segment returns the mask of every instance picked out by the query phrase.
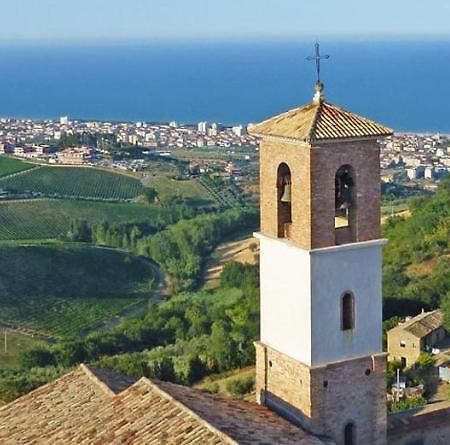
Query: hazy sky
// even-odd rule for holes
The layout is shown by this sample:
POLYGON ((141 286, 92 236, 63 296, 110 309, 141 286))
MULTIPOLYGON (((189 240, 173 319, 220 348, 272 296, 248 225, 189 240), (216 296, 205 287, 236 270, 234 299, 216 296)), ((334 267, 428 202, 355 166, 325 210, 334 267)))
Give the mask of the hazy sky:
POLYGON ((415 36, 450 36, 450 0, 198 0, 14 0, 2 2, 1 12, 0 43, 8 43, 28 41, 42 42, 149 40, 186 39, 207 39, 293 37, 305 35, 309 37, 336 36, 348 37, 357 35, 372 36, 386 35, 415 36))

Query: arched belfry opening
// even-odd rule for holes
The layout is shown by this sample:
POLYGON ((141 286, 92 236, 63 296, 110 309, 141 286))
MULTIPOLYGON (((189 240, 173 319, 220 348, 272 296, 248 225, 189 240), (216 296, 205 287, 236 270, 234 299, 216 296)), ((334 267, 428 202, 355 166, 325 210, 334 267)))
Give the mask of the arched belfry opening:
POLYGON ((281 163, 278 168, 277 175, 277 208, 278 230, 278 237, 283 238, 289 238, 289 230, 292 220, 292 204, 291 193, 292 181, 290 167, 285 163, 281 163))
POLYGON ((352 219, 351 217, 355 209, 356 188, 354 170, 350 165, 342 165, 337 171, 335 177, 335 228, 350 227, 352 219))

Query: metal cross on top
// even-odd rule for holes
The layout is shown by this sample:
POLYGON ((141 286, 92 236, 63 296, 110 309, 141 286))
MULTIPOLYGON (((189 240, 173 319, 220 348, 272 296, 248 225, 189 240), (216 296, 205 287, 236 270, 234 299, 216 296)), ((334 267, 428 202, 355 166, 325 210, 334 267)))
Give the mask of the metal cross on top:
POLYGON ((306 57, 306 60, 311 61, 311 60, 315 60, 316 65, 317 77, 317 84, 321 83, 320 78, 320 61, 323 59, 328 59, 331 57, 328 55, 321 55, 320 52, 320 45, 317 41, 315 44, 315 56, 310 56, 306 57))

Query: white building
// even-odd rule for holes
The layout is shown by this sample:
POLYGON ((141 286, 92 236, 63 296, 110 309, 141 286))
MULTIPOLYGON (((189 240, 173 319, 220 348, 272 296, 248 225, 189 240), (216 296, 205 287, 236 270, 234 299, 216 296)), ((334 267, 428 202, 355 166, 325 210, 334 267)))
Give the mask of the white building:
POLYGON ((209 127, 208 122, 202 122, 198 123, 198 132, 203 134, 207 134, 208 129, 209 127))

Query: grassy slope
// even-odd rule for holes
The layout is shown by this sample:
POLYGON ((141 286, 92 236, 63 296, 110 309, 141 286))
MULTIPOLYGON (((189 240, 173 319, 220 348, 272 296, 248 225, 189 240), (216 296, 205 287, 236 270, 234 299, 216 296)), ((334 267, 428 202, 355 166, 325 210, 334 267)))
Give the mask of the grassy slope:
POLYGON ((7 330, 7 351, 4 350, 4 329, 0 327, 0 368, 5 369, 10 369, 17 368, 18 364, 18 354, 28 349, 30 349, 40 342, 36 339, 29 335, 26 335, 9 330, 7 330))
POLYGON ((57 335, 75 335, 82 329, 98 323, 114 315, 125 307, 135 302, 142 301, 150 295, 149 281, 153 276, 153 272, 148 263, 139 258, 116 251, 79 246, 55 245, 57 246, 0 246, 0 321, 39 330, 57 335))
POLYGON ((74 198, 118 200, 130 199, 135 197, 142 193, 143 187, 141 183, 137 180, 121 174, 91 168, 65 167, 44 167, 30 171, 26 174, 0 180, 0 186, 4 188, 8 188, 20 193, 30 192, 39 193, 51 196, 56 195, 60 197, 70 197, 74 198))
POLYGON ((176 180, 169 176, 163 175, 158 175, 154 176, 149 176, 144 180, 144 184, 152 187, 156 189, 161 200, 166 202, 171 200, 173 198, 178 197, 183 198, 189 201, 194 205, 210 205, 212 202, 212 197, 208 192, 198 181, 193 179, 189 180, 176 180))
POLYGON ((148 206, 129 203, 111 203, 69 200, 44 200, 30 201, 6 202, 0 204, 0 240, 28 240, 54 238, 66 234, 71 220, 79 218, 85 219, 90 222, 96 222, 106 220, 110 222, 140 222, 151 218, 156 211, 148 206))
POLYGON ((4 156, 0 156, 0 178, 17 172, 28 170, 36 166, 32 164, 28 163, 18 160, 4 156))

